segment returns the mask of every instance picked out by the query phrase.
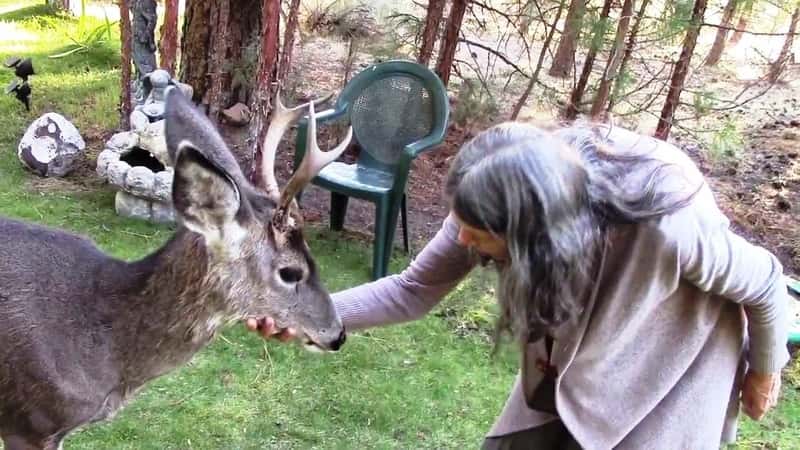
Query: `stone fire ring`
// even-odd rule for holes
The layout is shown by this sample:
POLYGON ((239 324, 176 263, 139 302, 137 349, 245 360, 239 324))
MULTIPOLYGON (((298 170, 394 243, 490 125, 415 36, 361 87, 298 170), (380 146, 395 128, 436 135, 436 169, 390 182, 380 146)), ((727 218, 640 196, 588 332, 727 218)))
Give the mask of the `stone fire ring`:
POLYGON ((139 147, 139 136, 133 132, 122 132, 114 134, 106 144, 106 148, 97 156, 96 174, 108 181, 117 191, 115 198, 115 209, 119 215, 136 218, 158 223, 175 223, 175 215, 171 200, 172 181, 174 172, 172 167, 165 167, 149 152, 139 147))

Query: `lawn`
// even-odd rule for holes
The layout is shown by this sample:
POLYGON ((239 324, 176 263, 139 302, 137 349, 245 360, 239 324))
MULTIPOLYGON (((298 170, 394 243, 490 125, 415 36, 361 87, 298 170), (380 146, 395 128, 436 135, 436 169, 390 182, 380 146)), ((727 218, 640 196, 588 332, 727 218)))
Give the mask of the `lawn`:
MULTIPOLYGON (((352 334, 342 352, 331 355, 310 354, 296 347, 264 341, 237 325, 226 329, 218 339, 183 368, 148 385, 114 420, 82 429, 67 440, 64 447, 77 449, 364 448, 476 448, 502 406, 516 370, 514 354, 506 349, 493 359, 487 334, 491 324, 491 274, 478 271, 426 318, 414 323, 352 334)), ((42 5, 0 0, 0 61, 13 54, 33 57, 37 74, 33 79, 32 111, 28 113, 11 95, 0 98, 0 214, 65 228, 91 237, 106 251, 124 260, 138 259, 164 242, 173 231, 169 228, 121 218, 114 213, 113 193, 108 187, 74 180, 44 182, 23 170, 16 156, 16 146, 30 121, 48 111, 60 112, 87 135, 99 136, 117 127, 119 61, 116 28, 111 41, 56 60, 47 56, 68 50, 69 36, 76 37, 104 23, 97 19, 78 20, 54 15, 42 5)), ((308 229, 307 236, 327 286, 334 291, 366 281, 371 248, 320 229, 308 229)), ((787 377, 784 401, 778 411, 758 425, 744 420, 740 448, 797 448, 800 444, 800 400, 791 377, 787 377)), ((8 69, 0 70, 0 85, 6 86, 14 76, 8 69)), ((90 142, 87 158, 93 158, 101 149, 98 139, 90 142)), ((407 263, 400 255, 392 264, 395 271, 407 263)))

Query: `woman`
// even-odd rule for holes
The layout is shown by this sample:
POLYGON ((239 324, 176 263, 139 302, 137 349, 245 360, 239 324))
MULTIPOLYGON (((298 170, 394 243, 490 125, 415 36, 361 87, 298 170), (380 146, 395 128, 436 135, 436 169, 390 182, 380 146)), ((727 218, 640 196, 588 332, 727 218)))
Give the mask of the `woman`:
MULTIPOLYGON (((452 209, 441 230, 403 273, 334 294, 334 301, 348 331, 422 318, 479 263, 492 262, 498 269, 499 332, 509 332, 521 345, 522 367, 504 409, 483 443, 484 449, 549 448, 710 449, 735 440, 735 426, 740 404, 748 415, 758 420, 777 402, 781 369, 787 362, 788 298, 779 261, 763 248, 753 246, 729 230, 728 223, 695 165, 677 147, 618 128, 576 126, 552 132, 519 123, 508 123, 485 130, 462 148, 450 169, 445 188, 452 209)), ((248 328, 290 339, 293 330, 278 330, 270 319, 248 320, 248 328)))

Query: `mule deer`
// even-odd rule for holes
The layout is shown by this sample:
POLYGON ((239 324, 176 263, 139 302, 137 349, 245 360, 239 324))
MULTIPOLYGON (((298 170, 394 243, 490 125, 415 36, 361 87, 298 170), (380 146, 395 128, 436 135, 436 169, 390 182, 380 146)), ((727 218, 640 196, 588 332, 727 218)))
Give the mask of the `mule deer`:
POLYGON ((214 126, 174 87, 166 94, 166 142, 175 168, 172 198, 180 226, 164 247, 136 262, 124 262, 105 255, 89 241, 70 233, 8 219, 0 219, 0 433, 6 449, 59 448, 66 435, 79 426, 109 418, 146 383, 184 364, 211 341, 217 330, 227 323, 251 316, 273 316, 281 326, 297 328, 302 342, 309 348, 335 352, 345 341, 345 332, 326 289, 319 280, 315 263, 304 240, 295 194, 323 167, 343 152, 352 136, 352 128, 343 142, 331 151, 322 152, 316 144, 314 101, 288 110, 278 96, 264 145, 263 183, 266 192, 261 192, 248 182, 214 126), (274 156, 284 131, 308 109, 309 115, 308 154, 283 191, 278 189, 274 171, 274 156))

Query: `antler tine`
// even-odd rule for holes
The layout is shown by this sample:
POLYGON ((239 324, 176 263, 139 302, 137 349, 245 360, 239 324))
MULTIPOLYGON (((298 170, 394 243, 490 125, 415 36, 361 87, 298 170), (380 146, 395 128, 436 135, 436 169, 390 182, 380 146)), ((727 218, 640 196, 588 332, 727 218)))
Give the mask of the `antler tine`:
POLYGON ((281 195, 280 206, 280 212, 285 213, 296 194, 319 173, 322 169, 340 156, 345 150, 352 139, 353 129, 351 125, 348 129, 347 134, 343 141, 337 145, 334 149, 327 151, 322 151, 319 147, 317 142, 316 127, 316 116, 313 102, 309 106, 309 114, 308 129, 306 147, 306 153, 300 165, 287 184, 281 195))
POLYGON ((288 109, 282 102, 279 87, 276 91, 275 101, 272 118, 262 145, 262 157, 261 180, 266 191, 272 197, 277 198, 280 196, 280 192, 275 175, 274 164, 277 148, 286 130, 295 122, 301 118, 306 107, 312 105, 323 103, 329 100, 333 94, 332 92, 323 97, 311 101, 288 109))

